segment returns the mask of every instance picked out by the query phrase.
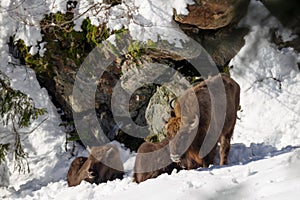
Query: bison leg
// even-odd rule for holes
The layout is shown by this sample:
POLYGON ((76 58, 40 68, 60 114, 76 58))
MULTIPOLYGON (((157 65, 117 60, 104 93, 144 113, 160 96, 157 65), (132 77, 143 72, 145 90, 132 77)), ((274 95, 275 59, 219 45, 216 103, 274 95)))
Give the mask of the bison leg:
POLYGON ((233 128, 228 134, 222 134, 220 138, 220 165, 227 165, 228 163, 228 159, 230 148, 230 143, 233 132, 233 128))
POLYGON ((203 166, 204 168, 208 168, 210 164, 214 164, 214 161, 216 153, 216 146, 217 146, 216 144, 208 155, 204 157, 203 162, 203 166))

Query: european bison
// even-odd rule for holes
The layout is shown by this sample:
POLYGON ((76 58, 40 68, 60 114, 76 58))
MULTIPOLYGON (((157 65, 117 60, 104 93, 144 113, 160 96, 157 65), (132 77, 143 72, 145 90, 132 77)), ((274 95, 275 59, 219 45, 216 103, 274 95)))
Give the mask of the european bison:
POLYGON ((208 79, 203 82, 184 92, 182 96, 178 98, 174 108, 175 117, 171 117, 166 125, 167 133, 170 140, 169 144, 170 148, 170 156, 173 161, 178 163, 183 167, 189 169, 194 169, 200 167, 207 167, 211 164, 213 164, 216 151, 217 142, 220 141, 220 165, 224 165, 228 164, 228 156, 230 148, 230 143, 237 117, 237 112, 239 108, 240 92, 240 86, 232 79, 227 75, 223 74, 208 78, 208 79), (178 132, 173 130, 178 130, 178 126, 180 129, 178 132))
POLYGON ((124 173, 123 165, 121 161, 119 152, 116 146, 110 144, 105 146, 97 147, 93 147, 88 158, 84 157, 79 157, 74 160, 71 165, 67 175, 68 187, 79 185, 82 180, 92 183, 98 184, 103 182, 107 182, 109 180, 113 180, 118 178, 122 180, 124 173))
MULTIPOLYGON (((87 157, 78 157, 74 159, 73 162, 72 162, 67 175, 67 179, 68 185, 69 187, 79 185, 84 178, 80 176, 79 171, 87 159, 87 157)), ((86 181, 90 182, 87 178, 86 181)))
POLYGON ((144 142, 138 149, 134 167, 134 173, 133 177, 135 182, 139 183, 144 181, 148 179, 155 178, 160 175, 164 173, 172 174, 170 173, 175 169, 179 170, 179 168, 178 164, 173 162, 170 158, 170 154, 168 146, 168 139, 164 139, 164 140, 158 143, 156 143, 144 142))

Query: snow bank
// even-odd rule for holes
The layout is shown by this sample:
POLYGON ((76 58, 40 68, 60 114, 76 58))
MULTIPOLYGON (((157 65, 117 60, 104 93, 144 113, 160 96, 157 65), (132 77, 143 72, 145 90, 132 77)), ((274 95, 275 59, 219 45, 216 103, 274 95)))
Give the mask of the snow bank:
MULTIPOLYGON (((4 192, 0 192, 0 197, 9 193, 30 193, 34 190, 37 190, 46 185, 50 182, 65 179, 65 170, 70 164, 70 154, 64 150, 65 134, 59 125, 61 122, 56 110, 50 99, 46 89, 40 87, 36 79, 35 74, 32 70, 24 66, 13 66, 6 64, 6 66, 2 59, 2 65, 0 66, 0 70, 6 74, 10 78, 13 88, 20 90, 33 99, 36 107, 41 108, 46 108, 48 113, 42 116, 31 125, 30 127, 20 130, 20 132, 31 132, 35 127, 39 127, 29 134, 22 134, 21 138, 24 151, 29 153, 28 161, 30 169, 30 173, 20 174, 13 169, 13 165, 11 156, 7 161, 7 165, 9 166, 11 175, 9 180, 10 182, 10 187, 8 191, 4 192), (38 125, 44 120, 46 121, 39 126, 38 125)), ((8 134, 4 132, 0 134, 8 134)), ((10 58, 7 53, 5 54, 10 58)))
POLYGON ((83 181, 79 186, 68 188, 65 181, 60 181, 53 183, 49 183, 48 187, 44 187, 28 196, 14 199, 53 199, 58 200, 62 199, 71 200, 94 199, 119 200, 129 199, 132 200, 137 200, 142 198, 146 200, 159 199, 184 199, 188 200, 211 199, 271 199, 275 200, 288 199, 297 199, 300 189, 298 168, 300 163, 300 150, 290 153, 286 153, 278 156, 249 163, 245 165, 236 165, 222 168, 216 167, 212 167, 208 169, 185 171, 185 170, 169 175, 164 174, 155 179, 151 179, 139 184, 133 183, 130 177, 123 179, 97 185, 92 185, 83 181))
MULTIPOLYGON (((46 121, 34 131, 31 134, 23 135, 21 139, 24 146, 24 151, 30 154, 28 160, 31 172, 27 174, 19 174, 13 170, 13 165, 11 156, 7 161, 7 165, 9 166, 11 175, 9 180, 10 182, 10 188, 5 191, 1 189, 0 194, 0 198, 4 195, 15 192, 28 191, 36 190, 52 181, 57 181, 64 178, 64 168, 69 165, 68 154, 64 150, 65 133, 61 129, 59 125, 61 122, 55 108, 52 103, 46 90, 40 87, 36 79, 35 74, 32 70, 27 67, 18 65, 18 61, 13 58, 9 53, 9 48, 7 44, 9 41, 9 37, 15 35, 16 39, 23 39, 28 46, 32 45, 36 45, 41 38, 40 30, 38 25, 40 20, 45 13, 49 12, 51 6, 59 5, 49 1, 27 0, 3 0, 0 5, 0 24, 1 28, 0 39, 0 70, 9 77, 13 88, 20 90, 33 99, 36 107, 41 108, 46 108, 48 113, 41 117, 28 128, 20 130, 22 132, 29 132, 39 125, 42 121, 46 119, 46 121)), ((1 132, 0 137, 3 134, 7 134, 7 132, 1 132)))
POLYGON ((299 115, 300 111, 300 102, 297 100, 300 95, 300 75, 297 63, 300 57, 292 48, 284 48, 279 51, 275 44, 270 42, 271 38, 270 29, 278 28, 277 33, 286 37, 293 38, 294 36, 290 35, 290 31, 283 28, 281 24, 272 16, 260 2, 252 1, 249 8, 249 14, 239 25, 249 27, 251 32, 245 38, 246 44, 230 63, 233 67, 231 73, 233 77, 241 86, 241 105, 242 111, 240 115, 241 120, 237 123, 233 141, 237 143, 241 142, 248 145, 252 143, 264 143, 278 148, 282 148, 288 145, 300 145, 300 137, 299 133, 300 127, 299 115))
MULTIPOLYGON (((13 67, 9 62, 15 62, 8 52, 7 41, 14 32, 29 45, 35 45, 40 38, 38 27, 30 28, 21 23, 12 12, 2 12, 14 3, 19 4, 22 0, 13 1, 7 0, 0 2, 0 24, 1 28, 0 39, 0 70, 4 72, 11 78, 13 86, 31 96, 34 100, 37 106, 47 108, 48 114, 42 117, 40 121, 46 117, 47 121, 24 140, 25 150, 29 152, 30 174, 23 174, 13 173, 10 179, 11 184, 10 188, 0 189, 0 198, 18 199, 117 199, 194 199, 296 199, 300 194, 300 178, 299 174, 300 156, 300 151, 291 146, 300 146, 300 140, 297 132, 300 128, 299 113, 300 113, 299 92, 300 77, 296 62, 300 60, 299 54, 290 48, 279 50, 270 41, 270 27, 280 28, 277 34, 284 36, 285 40, 291 40, 290 31, 283 29, 277 20, 269 15, 268 11, 258 1, 252 0, 249 9, 249 13, 243 21, 240 26, 248 26, 251 31, 246 37, 246 43, 237 56, 231 61, 233 78, 240 84, 242 89, 241 98, 242 111, 239 115, 241 119, 237 123, 230 155, 230 163, 227 167, 212 166, 208 169, 174 172, 169 176, 164 174, 155 179, 149 180, 140 184, 133 183, 131 178, 135 157, 135 153, 130 152, 121 145, 115 142, 119 147, 126 174, 124 179, 96 185, 83 182, 78 187, 67 188, 66 173, 73 158, 64 149, 65 135, 59 126, 60 121, 46 91, 40 87, 33 72, 24 66, 13 67)), ((129 28, 134 37, 144 41, 161 37, 177 43, 182 38, 176 35, 179 31, 175 24, 171 22, 171 14, 174 7, 181 13, 186 13, 185 7, 192 1, 124 0, 122 4, 110 11, 116 13, 108 20, 110 28, 117 29, 123 26, 129 28), (132 18, 118 18, 127 12, 130 4, 137 6, 136 10, 128 15, 132 18)), ((29 17, 32 23, 37 23, 41 13, 60 10, 64 11, 64 1, 54 0, 25 0, 32 9, 24 11, 24 15, 31 11, 35 17, 29 17)), ((89 153, 78 147, 75 153, 79 156, 85 156, 89 153)), ((82 5, 89 2, 94 3, 99 1, 93 1, 81 0, 82 5)), ((35 126, 40 122, 36 122, 29 129, 35 126)), ((81 23, 79 18, 76 23, 81 23)))

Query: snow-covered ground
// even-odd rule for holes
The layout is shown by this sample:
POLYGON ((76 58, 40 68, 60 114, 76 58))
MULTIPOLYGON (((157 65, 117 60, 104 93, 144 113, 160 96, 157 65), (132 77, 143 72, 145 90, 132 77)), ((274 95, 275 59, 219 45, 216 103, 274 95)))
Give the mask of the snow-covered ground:
MULTIPOLYGON (((0 198, 11 199, 101 199, 105 200, 126 199, 176 199, 180 200, 219 199, 298 199, 300 194, 300 136, 299 132, 300 128, 300 74, 297 64, 300 60, 300 55, 291 48, 286 48, 279 50, 270 41, 270 28, 279 28, 278 34, 286 40, 295 37, 290 35, 290 31, 283 29, 278 21, 272 17, 268 17, 269 13, 260 2, 252 0, 249 9, 249 13, 239 25, 250 27, 250 33, 245 37, 246 43, 239 53, 230 63, 233 67, 231 71, 232 77, 241 85, 241 104, 242 110, 239 114, 240 120, 237 121, 230 153, 230 165, 223 167, 216 165, 206 169, 174 172, 170 175, 162 175, 155 179, 148 180, 140 184, 133 183, 131 178, 135 155, 116 142, 121 152, 121 156, 126 172, 125 178, 98 185, 94 185, 84 182, 79 186, 68 188, 66 180, 66 174, 73 157, 64 150, 65 135, 59 126, 60 122, 59 117, 47 94, 46 90, 39 86, 33 72, 24 66, 13 67, 7 63, 13 61, 8 52, 7 40, 10 35, 17 31, 20 37, 28 40, 28 44, 34 45, 39 38, 38 34, 29 35, 33 32, 12 19, 8 13, 1 11, 14 1, 1 1, 0 22, 0 58, 1 62, 0 69, 9 76, 14 87, 30 95, 38 107, 44 107, 48 109, 47 121, 24 140, 25 150, 29 152, 29 160, 31 172, 27 174, 20 174, 12 171, 9 188, 0 188, 0 198)), ((59 1, 47 0, 47 9, 55 5, 60 6, 59 1)), ((78 157, 89 153, 78 146, 76 153, 78 157)), ((146 9, 146 5, 153 6, 152 1, 147 0, 142 8, 146 9)), ((188 3, 190 1, 176 0, 180 3, 188 3)), ((168 23, 169 18, 158 23, 168 23)), ((35 122, 32 127, 36 126, 39 122, 35 122)), ((144 10, 141 14, 148 13, 144 10)), ((146 20, 149 15, 145 15, 146 20)), ((176 28, 173 23, 172 27, 176 28)), ((167 5, 175 5, 171 3, 167 5)))

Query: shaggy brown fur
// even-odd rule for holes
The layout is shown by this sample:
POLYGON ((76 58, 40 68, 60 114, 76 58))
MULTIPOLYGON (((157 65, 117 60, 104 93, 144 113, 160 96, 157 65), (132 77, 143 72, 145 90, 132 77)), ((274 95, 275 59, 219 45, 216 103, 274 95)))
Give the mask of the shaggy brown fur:
POLYGON ((122 180, 124 173, 123 165, 121 161, 119 152, 116 146, 111 144, 99 147, 93 147, 90 154, 88 158, 81 157, 77 158, 73 161, 69 170, 67 178, 69 186, 75 186, 80 184, 82 180, 92 183, 98 184, 103 182, 107 182, 109 180, 113 180, 118 178, 122 180))
POLYGON ((239 107, 240 91, 240 87, 235 81, 225 74, 221 75, 225 89, 226 97, 222 98, 222 88, 217 87, 218 81, 221 82, 216 75, 188 90, 179 98, 175 105, 174 111, 175 113, 175 117, 170 118, 166 126, 167 130, 167 134, 171 141, 169 142, 172 161, 179 162, 181 166, 191 170, 200 167, 207 167, 214 162, 214 158, 216 153, 216 149, 217 143, 210 143, 209 146, 205 146, 207 152, 200 151, 202 145, 207 134, 210 133, 210 138, 214 137, 218 137, 218 133, 221 131, 218 141, 220 142, 220 165, 228 164, 228 156, 230 148, 230 143, 237 117, 237 112, 239 107), (225 121, 220 120, 219 115, 222 118, 220 110, 224 109, 225 121), (197 104, 199 107, 200 114, 195 112, 197 104), (181 128, 177 133, 173 131, 177 129, 179 125, 181 128), (197 98, 192 98, 192 93, 194 92, 197 98), (217 99, 222 99, 221 103, 217 104, 217 99), (190 124, 195 124, 198 126, 193 126, 190 124))
POLYGON ((178 133, 177 132, 180 128, 181 121, 181 117, 171 117, 166 124, 165 127, 167 131, 167 136, 172 137, 170 138, 176 137, 174 136, 178 133))
POLYGON ((68 185, 69 187, 79 185, 83 179, 79 176, 79 171, 87 159, 87 157, 78 157, 74 159, 73 162, 72 162, 67 175, 67 179, 68 185))
POLYGON ((170 173, 175 169, 179 170, 180 169, 178 165, 171 160, 169 156, 170 154, 168 146, 168 140, 164 139, 162 142, 156 143, 145 142, 140 146, 138 150, 134 167, 134 173, 133 177, 135 182, 139 183, 144 181, 148 179, 155 178, 160 175, 164 173, 172 174, 170 173), (151 153, 152 154, 147 154, 147 153, 151 153))

